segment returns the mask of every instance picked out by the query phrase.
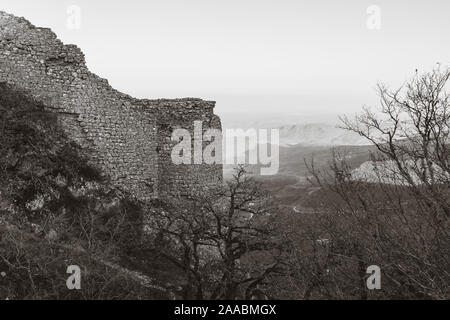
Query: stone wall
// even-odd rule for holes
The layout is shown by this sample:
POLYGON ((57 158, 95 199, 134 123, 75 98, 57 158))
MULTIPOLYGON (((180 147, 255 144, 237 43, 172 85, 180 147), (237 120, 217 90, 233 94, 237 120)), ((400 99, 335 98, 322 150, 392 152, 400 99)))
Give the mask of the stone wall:
POLYGON ((174 128, 192 129, 195 120, 202 120, 204 129, 210 128, 221 128, 220 119, 212 112, 216 102, 190 98, 170 100, 139 100, 119 92, 111 87, 107 81, 90 72, 86 66, 84 56, 80 49, 73 45, 64 45, 50 29, 35 27, 25 19, 16 17, 0 11, 0 82, 27 94, 50 111, 58 115, 58 120, 69 138, 79 144, 88 155, 92 165, 96 166, 116 184, 142 199, 158 198, 168 194, 187 195, 199 185, 217 184, 222 178, 222 165, 174 165, 170 158, 170 151, 173 144, 170 140, 171 132, 174 128))

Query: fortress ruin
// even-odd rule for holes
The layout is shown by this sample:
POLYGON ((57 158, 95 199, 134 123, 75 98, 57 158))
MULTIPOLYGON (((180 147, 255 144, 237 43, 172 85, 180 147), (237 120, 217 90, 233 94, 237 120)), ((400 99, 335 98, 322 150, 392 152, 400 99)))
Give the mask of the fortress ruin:
POLYGON ((171 141, 171 134, 174 129, 181 128, 193 130, 194 121, 199 120, 203 122, 203 130, 210 128, 221 129, 220 118, 212 113, 216 102, 190 98, 169 100, 165 99, 154 100, 136 99, 113 89, 107 81, 90 72, 86 66, 84 56, 80 49, 73 45, 64 45, 50 29, 36 27, 26 20, 0 11, 0 97, 11 95, 19 91, 57 116, 57 120, 69 139, 77 143, 88 156, 93 165, 109 177, 114 184, 127 190, 140 199, 160 198, 168 194, 187 195, 199 186, 216 184, 222 180, 222 166, 218 164, 176 165, 172 163, 170 156, 171 150, 176 141, 171 141))

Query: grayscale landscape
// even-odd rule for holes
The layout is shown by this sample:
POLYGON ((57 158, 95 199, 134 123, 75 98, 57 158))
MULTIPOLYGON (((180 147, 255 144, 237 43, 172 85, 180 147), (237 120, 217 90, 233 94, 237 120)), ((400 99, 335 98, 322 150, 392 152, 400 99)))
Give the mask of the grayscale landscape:
MULTIPOLYGON (((0 9, 0 300, 97 300, 248 301, 255 300, 267 307, 275 300, 448 300, 450 296, 450 41, 449 1, 294 1, 219 1, 193 0, 115 2, 103 0, 46 1, 3 0, 0 9)), ((173 314, 193 316, 195 309, 181 307, 173 314)))

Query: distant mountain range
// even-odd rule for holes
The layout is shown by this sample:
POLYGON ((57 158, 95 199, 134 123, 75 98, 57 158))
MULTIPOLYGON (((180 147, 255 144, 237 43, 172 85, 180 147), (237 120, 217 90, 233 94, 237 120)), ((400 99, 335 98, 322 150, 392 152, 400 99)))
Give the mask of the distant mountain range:
MULTIPOLYGON (((354 168, 358 166, 369 159, 369 151, 374 147, 364 138, 355 133, 339 128, 335 125, 323 123, 307 123, 305 124, 283 125, 271 128, 278 128, 280 136, 279 146, 280 164, 279 174, 284 175, 301 177, 307 175, 307 169, 305 165, 305 160, 310 161, 313 157, 320 166, 327 166, 332 157, 332 149, 336 147, 336 151, 346 157, 354 168)), ((226 175, 229 175, 230 169, 234 167, 232 164, 224 167, 226 175)), ((251 145, 247 151, 255 149, 256 145, 251 145)), ((268 126, 261 124, 260 128, 268 128, 268 126)), ((256 169, 260 166, 252 166, 256 169)), ((248 127, 243 130, 250 129, 248 127)))
POLYGON ((353 132, 348 131, 329 124, 315 123, 309 124, 285 125, 280 127, 280 144, 285 146, 288 145, 293 145, 300 144, 310 146, 362 146, 371 144, 364 138, 353 132))
POLYGON ((293 209, 298 208, 303 208, 320 204, 322 196, 330 197, 321 190, 321 188, 307 179, 311 174, 309 168, 313 160, 315 170, 330 170, 330 165, 333 158, 333 154, 340 158, 345 158, 346 162, 351 170, 356 170, 362 165, 370 161, 370 153, 376 151, 374 147, 369 145, 363 146, 312 146, 297 144, 298 145, 281 146, 279 150, 279 171, 277 175, 267 176, 258 176, 259 166, 253 166, 250 171, 256 173, 255 177, 258 181, 262 182, 264 186, 281 204, 293 209))
MULTIPOLYGON (((337 156, 345 158, 351 170, 357 170, 361 165, 369 162, 371 152, 375 152, 376 148, 363 138, 356 134, 337 127, 333 124, 319 123, 312 123, 285 125, 286 122, 270 127, 280 129, 279 162, 279 169, 278 174, 271 176, 259 176, 260 165, 249 166, 249 172, 255 173, 257 178, 273 196, 279 200, 281 204, 293 209, 317 205, 321 201, 320 197, 324 196, 318 185, 312 185, 307 181, 307 177, 311 176, 308 167, 313 159, 316 170, 329 170, 334 151, 337 156)), ((224 169, 224 175, 226 179, 231 176, 233 165, 226 165, 224 169)), ((265 123, 255 121, 255 129, 264 128, 271 128, 265 123)), ((273 125, 277 122, 274 118, 273 125)), ((251 128, 247 126, 242 129, 251 128)))

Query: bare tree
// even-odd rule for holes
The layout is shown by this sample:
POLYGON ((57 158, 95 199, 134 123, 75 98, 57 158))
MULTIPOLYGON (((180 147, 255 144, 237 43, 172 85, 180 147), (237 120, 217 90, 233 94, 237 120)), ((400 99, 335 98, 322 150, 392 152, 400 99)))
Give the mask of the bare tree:
POLYGON ((329 238, 331 254, 337 264, 329 270, 337 297, 355 297, 364 299, 369 297, 448 299, 450 283, 450 248, 449 219, 450 205, 449 136, 450 130, 448 82, 450 71, 437 69, 422 75, 416 74, 413 79, 398 90, 392 91, 382 84, 378 86, 381 108, 375 111, 365 108, 363 113, 353 120, 342 118, 344 128, 355 132, 371 141, 376 148, 367 171, 357 175, 343 157, 335 154, 329 170, 317 170, 312 163, 310 170, 318 183, 325 189, 339 196, 327 204, 328 214, 323 215, 322 232, 329 238), (368 291, 365 287, 365 268, 373 264, 380 266, 384 280, 382 289, 376 293, 368 291))
POLYGON ((279 242, 273 231, 273 207, 268 196, 252 178, 247 175, 244 167, 239 167, 231 180, 224 186, 195 197, 189 201, 185 200, 178 201, 177 205, 164 211, 155 221, 159 244, 164 242, 165 247, 160 253, 185 272, 185 293, 183 298, 210 299, 222 299, 251 298, 252 292, 265 282, 268 276, 279 271, 280 266, 279 255, 279 242), (169 243, 172 243, 172 250, 167 250, 169 243))
POLYGON ((384 165, 383 169, 390 174, 390 178, 410 187, 423 201, 426 206, 433 207, 437 220, 443 215, 448 219, 450 215, 450 201, 446 195, 448 195, 450 172, 450 113, 448 85, 450 70, 435 69, 431 72, 422 75, 416 74, 412 80, 398 90, 392 91, 383 85, 378 85, 381 109, 375 113, 366 108, 362 114, 352 121, 346 117, 342 118, 345 129, 355 132, 371 141, 379 151, 374 160, 384 165))

